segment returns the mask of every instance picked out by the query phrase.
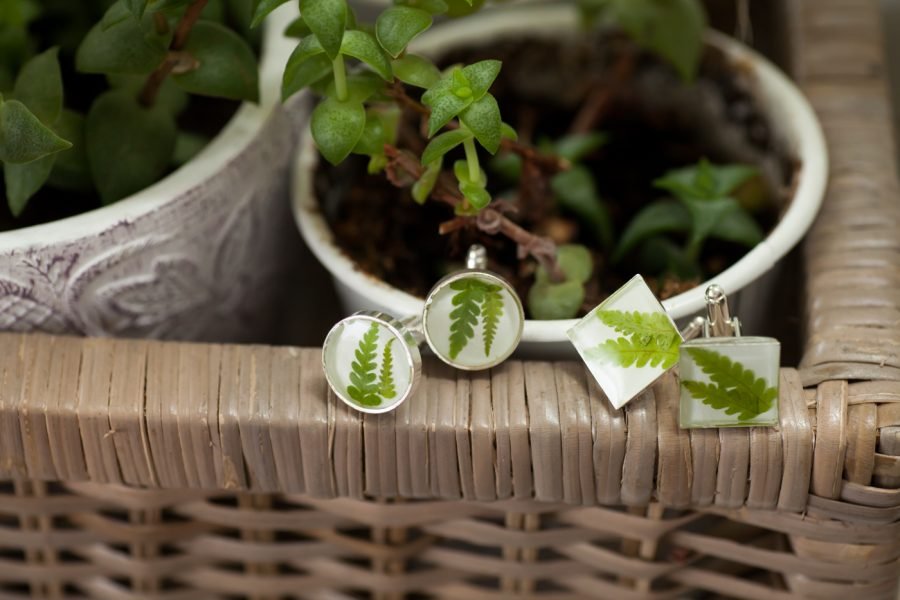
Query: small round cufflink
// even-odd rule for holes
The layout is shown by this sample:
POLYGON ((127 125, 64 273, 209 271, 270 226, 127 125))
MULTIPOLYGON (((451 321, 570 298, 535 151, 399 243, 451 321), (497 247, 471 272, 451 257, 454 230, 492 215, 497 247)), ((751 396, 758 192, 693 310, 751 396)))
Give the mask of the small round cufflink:
POLYGON ((470 371, 488 369, 506 360, 517 348, 523 331, 525 318, 522 303, 512 286, 501 277, 486 270, 487 257, 484 247, 474 244, 467 254, 466 269, 441 279, 427 295, 423 315, 401 320, 387 313, 371 311, 358 312, 335 325, 326 337, 322 353, 323 369, 330 387, 343 402, 362 412, 377 414, 393 410, 414 393, 422 371, 420 347, 424 340, 440 360, 458 369, 470 371))
POLYGON ((468 252, 465 270, 446 276, 437 283, 428 294, 422 318, 424 334, 429 347, 440 360, 458 369, 472 371, 488 369, 501 363, 511 356, 521 340, 525 318, 522 303, 512 286, 503 278, 487 270, 487 256, 484 246, 473 245, 468 252))

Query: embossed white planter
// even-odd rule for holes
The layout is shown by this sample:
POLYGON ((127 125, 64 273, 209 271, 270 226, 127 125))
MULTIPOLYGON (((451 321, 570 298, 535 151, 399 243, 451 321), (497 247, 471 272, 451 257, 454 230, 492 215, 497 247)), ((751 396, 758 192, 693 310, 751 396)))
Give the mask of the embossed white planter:
POLYGON ((261 103, 242 105, 220 134, 194 159, 158 183, 115 204, 63 220, 0 234, 0 328, 7 330, 203 340, 238 340, 258 337, 261 318, 272 314, 269 303, 274 296, 273 278, 287 259, 281 247, 296 235, 288 223, 288 171, 300 120, 305 118, 306 106, 298 103, 286 110, 280 103, 281 72, 294 45, 280 34, 297 12, 289 6, 276 11, 267 26, 261 65, 261 103))
MULTIPOLYGON (((710 33, 708 42, 718 47, 736 63, 751 65, 756 78, 755 91, 776 136, 802 165, 796 183, 794 196, 779 223, 766 239, 714 280, 728 292, 732 305, 752 332, 767 316, 768 307, 764 301, 774 280, 774 267, 801 239, 812 223, 821 203, 827 179, 827 153, 821 128, 811 107, 801 93, 783 73, 754 51, 726 36, 710 33)), ((333 275, 338 292, 348 313, 360 310, 383 310, 400 317, 421 313, 423 301, 364 273, 335 245, 332 234, 319 209, 312 187, 312 174, 318 163, 318 156, 307 129, 299 142, 298 156, 294 166, 293 191, 294 214, 305 240, 316 256, 333 275)), ((474 18, 458 20, 435 28, 415 42, 417 53, 438 54, 445 49, 467 43, 507 37, 552 35, 576 29, 577 16, 570 6, 526 6, 486 12, 474 18)), ((528 320, 525 325, 519 356, 575 356, 565 333, 577 320, 542 321, 528 320)), ((674 320, 682 320, 704 309, 704 291, 712 280, 667 300, 662 303, 674 320)))

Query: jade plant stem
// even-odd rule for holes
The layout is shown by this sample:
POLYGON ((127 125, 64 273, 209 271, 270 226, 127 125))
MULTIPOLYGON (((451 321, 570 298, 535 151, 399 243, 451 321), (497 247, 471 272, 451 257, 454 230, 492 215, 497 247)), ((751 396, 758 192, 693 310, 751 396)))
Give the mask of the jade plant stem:
POLYGON ((340 54, 334 59, 332 64, 333 68, 336 95, 339 102, 347 101, 348 93, 346 71, 343 56, 340 54))
POLYGON ((159 66, 148 77, 139 95, 139 102, 146 107, 153 106, 162 84, 181 60, 180 51, 184 48, 191 31, 203 12, 209 0, 193 0, 184 13, 176 28, 167 56, 159 66))
POLYGON ((464 141, 464 147, 468 168, 470 181, 474 182, 478 182, 480 179, 481 172, 477 150, 475 144, 474 138, 470 138, 464 141))

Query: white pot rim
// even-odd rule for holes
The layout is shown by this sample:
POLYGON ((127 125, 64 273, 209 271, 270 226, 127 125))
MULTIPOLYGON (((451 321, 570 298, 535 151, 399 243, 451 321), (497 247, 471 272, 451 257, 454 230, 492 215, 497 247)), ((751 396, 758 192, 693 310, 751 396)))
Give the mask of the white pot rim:
POLYGON ((245 102, 223 128, 198 155, 156 183, 115 203, 80 214, 46 223, 0 233, 0 252, 26 249, 30 247, 45 245, 49 242, 65 242, 99 234, 119 222, 133 220, 196 188, 244 152, 273 111, 281 103, 280 94, 283 68, 295 42, 282 35, 285 28, 300 13, 291 3, 274 11, 265 24, 265 31, 260 63, 260 102, 256 104, 245 102))
MULTIPOLYGON (((726 35, 710 31, 707 36, 708 42, 723 50, 733 61, 753 64, 760 93, 777 100, 769 109, 779 114, 767 116, 779 123, 776 133, 792 146, 791 151, 801 161, 792 200, 781 220, 765 239, 725 271, 692 289, 664 301, 663 305, 674 320, 688 317, 705 309, 704 291, 709 284, 717 283, 730 293, 741 289, 768 271, 800 241, 813 222, 821 204, 828 178, 828 157, 822 129, 810 104, 788 77, 758 53, 726 35)), ((318 206, 314 195, 312 178, 307 176, 318 164, 318 156, 307 128, 301 140, 294 168, 292 194, 294 215, 306 243, 319 260, 338 280, 358 294, 370 298, 375 306, 388 307, 400 316, 422 313, 423 300, 402 291, 362 271, 335 245, 333 236, 318 206)), ((468 39, 488 39, 492 36, 529 31, 536 33, 576 27, 577 13, 568 5, 515 7, 487 12, 438 26, 414 42, 413 50, 425 54, 434 53, 468 39)), ((567 342, 566 332, 578 319, 548 321, 526 320, 522 342, 567 342)))

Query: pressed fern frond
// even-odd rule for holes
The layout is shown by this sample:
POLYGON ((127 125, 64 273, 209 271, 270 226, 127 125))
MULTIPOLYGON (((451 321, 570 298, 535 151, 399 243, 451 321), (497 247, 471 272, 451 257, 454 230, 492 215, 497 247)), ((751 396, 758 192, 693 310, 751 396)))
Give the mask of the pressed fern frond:
POLYGON ((660 346, 655 343, 643 344, 634 340, 622 337, 613 340, 609 340, 592 349, 587 353, 589 358, 597 359, 624 367, 660 367, 668 370, 678 362, 678 344, 674 343, 668 346, 660 346))
POLYGON ((383 351, 381 368, 378 385, 380 395, 386 399, 391 399, 395 397, 397 393, 393 376, 393 363, 392 346, 395 338, 391 338, 387 343, 383 351))
POLYGON ((724 410, 729 415, 737 414, 740 421, 750 420, 770 410, 777 399, 778 393, 776 388, 768 386, 764 378, 758 376, 750 369, 722 354, 714 351, 698 348, 688 348, 687 352, 702 371, 711 378, 711 384, 686 380, 682 382, 693 397, 716 409, 724 410))
POLYGON ((486 284, 474 278, 466 278, 452 282, 449 287, 458 292, 452 298, 452 304, 456 307, 450 314, 451 323, 450 330, 450 357, 455 359, 474 336, 474 328, 478 323, 478 319, 481 313, 480 304, 484 301, 486 284))
POLYGON ((504 307, 501 286, 486 284, 485 289, 484 300, 481 307, 483 329, 482 336, 484 344, 485 357, 489 357, 496 335, 500 320, 503 315, 504 307))
POLYGON ((379 395, 379 387, 376 381, 376 364, 379 328, 377 324, 373 322, 360 341, 355 354, 356 360, 352 363, 349 378, 352 384, 347 389, 348 393, 352 399, 365 406, 378 406, 381 402, 379 395))
POLYGON ((655 336, 666 335, 676 332, 667 315, 656 312, 644 312, 634 311, 630 312, 611 310, 602 310, 597 312, 598 318, 606 325, 612 328, 618 333, 629 335, 655 336))

